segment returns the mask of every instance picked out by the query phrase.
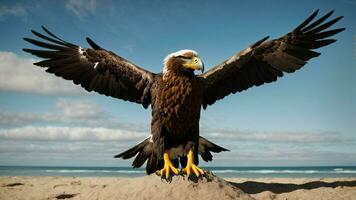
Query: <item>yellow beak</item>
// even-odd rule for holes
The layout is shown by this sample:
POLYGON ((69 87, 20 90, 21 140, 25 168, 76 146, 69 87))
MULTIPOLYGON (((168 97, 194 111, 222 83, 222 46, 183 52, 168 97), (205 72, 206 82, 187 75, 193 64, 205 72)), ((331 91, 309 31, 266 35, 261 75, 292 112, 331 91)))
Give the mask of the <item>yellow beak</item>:
POLYGON ((190 69, 197 70, 201 70, 203 74, 204 70, 204 65, 200 58, 198 57, 194 57, 192 58, 190 63, 184 63, 183 66, 190 69))

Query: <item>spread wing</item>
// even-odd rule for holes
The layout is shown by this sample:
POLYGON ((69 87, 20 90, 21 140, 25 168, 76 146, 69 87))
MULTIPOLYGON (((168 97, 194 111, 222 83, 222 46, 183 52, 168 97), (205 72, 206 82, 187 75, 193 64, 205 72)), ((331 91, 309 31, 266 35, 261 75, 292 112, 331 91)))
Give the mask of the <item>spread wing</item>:
POLYGON ((45 67, 47 72, 52 73, 67 80, 71 80, 76 84, 80 85, 88 91, 94 91, 109 96, 142 104, 146 109, 150 103, 150 90, 153 80, 154 74, 141 68, 127 60, 113 53, 102 48, 93 42, 91 39, 87 38, 88 43, 93 48, 83 48, 77 45, 65 41, 59 38, 50 32, 44 27, 41 28, 49 35, 45 35, 35 31, 31 32, 44 41, 36 40, 28 38, 23 38, 28 42, 42 48, 41 50, 36 49, 22 49, 26 52, 30 53, 39 57, 44 58, 44 60, 33 64, 41 67, 45 67))
POLYGON ((219 100, 232 93, 240 92, 253 86, 257 86, 275 81, 285 73, 292 73, 304 66, 310 58, 319 56, 321 54, 312 50, 331 44, 337 40, 333 39, 327 39, 327 38, 344 30, 344 28, 329 30, 325 30, 343 17, 338 17, 332 20, 325 22, 332 15, 333 11, 318 19, 311 23, 318 13, 318 9, 308 18, 291 32, 280 38, 266 41, 268 37, 262 39, 244 50, 218 65, 212 68, 200 76, 205 80, 205 87, 203 101, 203 109, 219 100))

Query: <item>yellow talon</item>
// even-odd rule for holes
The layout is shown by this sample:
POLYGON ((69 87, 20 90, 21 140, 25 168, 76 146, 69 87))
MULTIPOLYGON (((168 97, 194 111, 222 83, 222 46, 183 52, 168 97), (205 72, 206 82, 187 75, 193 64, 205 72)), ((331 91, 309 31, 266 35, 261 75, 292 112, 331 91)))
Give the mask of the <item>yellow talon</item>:
POLYGON ((179 174, 179 173, 178 169, 175 168, 172 163, 170 159, 169 158, 169 152, 168 150, 166 151, 165 152, 163 156, 164 160, 164 167, 160 170, 155 173, 159 176, 162 176, 163 177, 164 175, 167 180, 170 176, 170 172, 172 171, 175 175, 179 174))
POLYGON ((187 157, 188 161, 187 159, 187 166, 183 169, 183 173, 185 173, 189 176, 193 171, 194 173, 198 178, 199 176, 204 174, 204 171, 196 165, 194 164, 194 160, 193 151, 191 150, 189 150, 187 157))

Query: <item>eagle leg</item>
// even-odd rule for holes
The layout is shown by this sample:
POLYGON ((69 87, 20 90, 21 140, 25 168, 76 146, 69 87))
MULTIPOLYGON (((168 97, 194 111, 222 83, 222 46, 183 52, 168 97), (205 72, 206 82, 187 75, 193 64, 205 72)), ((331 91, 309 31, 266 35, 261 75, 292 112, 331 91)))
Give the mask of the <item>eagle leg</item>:
POLYGON ((204 171, 196 165, 195 166, 194 159, 194 155, 192 150, 189 150, 187 157, 187 164, 185 168, 183 169, 183 173, 187 174, 188 176, 194 172, 194 173, 198 178, 199 176, 204 174, 204 171))
POLYGON ((164 167, 160 170, 159 170, 155 173, 159 176, 164 177, 164 175, 167 180, 170 176, 170 172, 172 172, 177 175, 179 174, 179 172, 177 168, 175 168, 169 157, 169 152, 167 149, 164 153, 163 157, 164 159, 164 167))

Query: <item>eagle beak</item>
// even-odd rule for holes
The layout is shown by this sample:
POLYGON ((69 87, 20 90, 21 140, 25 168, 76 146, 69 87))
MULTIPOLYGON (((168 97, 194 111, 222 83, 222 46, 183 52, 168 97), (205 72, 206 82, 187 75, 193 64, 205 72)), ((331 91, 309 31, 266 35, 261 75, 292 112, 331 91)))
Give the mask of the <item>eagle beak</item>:
POLYGON ((204 71, 204 65, 200 58, 198 57, 194 57, 192 58, 190 63, 184 63, 183 66, 190 69, 197 70, 201 70, 202 74, 204 71))

